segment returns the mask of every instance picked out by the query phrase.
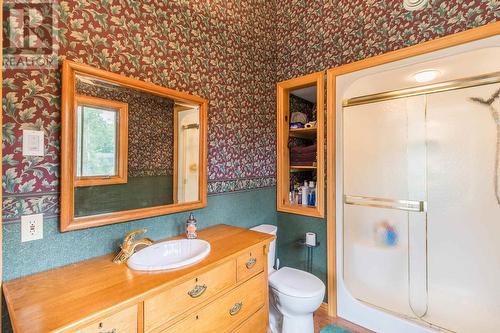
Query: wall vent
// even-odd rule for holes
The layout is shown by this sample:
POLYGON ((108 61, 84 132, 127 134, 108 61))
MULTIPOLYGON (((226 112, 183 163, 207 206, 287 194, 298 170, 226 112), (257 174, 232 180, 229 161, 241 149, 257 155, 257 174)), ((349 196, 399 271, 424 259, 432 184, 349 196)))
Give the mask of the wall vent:
POLYGON ((426 7, 428 3, 428 0, 404 0, 403 2, 404 8, 410 11, 413 11, 422 9, 426 7))

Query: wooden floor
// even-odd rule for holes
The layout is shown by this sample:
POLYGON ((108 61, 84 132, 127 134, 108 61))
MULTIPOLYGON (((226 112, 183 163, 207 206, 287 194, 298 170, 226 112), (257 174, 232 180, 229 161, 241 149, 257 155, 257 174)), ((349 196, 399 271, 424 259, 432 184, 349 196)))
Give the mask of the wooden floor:
POLYGON ((330 324, 334 324, 346 329, 354 333, 373 333, 373 332, 360 326, 354 324, 348 321, 341 318, 333 318, 328 316, 325 307, 321 306, 314 314, 315 333, 319 333, 320 329, 330 324))

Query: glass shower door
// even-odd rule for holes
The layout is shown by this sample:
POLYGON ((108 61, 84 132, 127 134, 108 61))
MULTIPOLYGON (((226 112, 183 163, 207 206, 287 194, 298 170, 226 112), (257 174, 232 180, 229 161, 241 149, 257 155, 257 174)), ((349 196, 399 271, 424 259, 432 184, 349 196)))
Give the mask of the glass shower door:
POLYGON ((344 231, 344 280, 353 297, 357 299, 391 312, 414 318, 425 316, 427 309, 426 219, 426 163, 425 126, 426 96, 413 97, 354 106, 345 107, 343 113, 344 231))
POLYGON ((354 298, 390 312, 416 320, 420 323, 451 332, 500 332, 500 84, 496 83, 374 103, 345 107, 343 111, 344 236, 344 282, 354 298))
POLYGON ((500 332, 500 154, 500 83, 433 94, 428 96, 427 119, 428 161, 428 223, 429 309, 425 320, 435 325, 456 332, 500 332))

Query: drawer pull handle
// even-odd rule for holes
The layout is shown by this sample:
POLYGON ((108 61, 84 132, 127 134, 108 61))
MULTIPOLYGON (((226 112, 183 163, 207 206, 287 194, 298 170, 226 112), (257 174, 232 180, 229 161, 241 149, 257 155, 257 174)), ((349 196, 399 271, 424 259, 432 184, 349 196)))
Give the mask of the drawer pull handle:
POLYGON ((246 263, 246 265, 247 269, 251 269, 256 264, 257 260, 256 258, 253 258, 249 259, 246 263))
POLYGON ((204 283, 203 285, 196 285, 193 289, 188 292, 188 295, 193 298, 196 298, 200 296, 206 291, 207 287, 204 283))
POLYGON ((229 313, 232 316, 236 315, 242 308, 243 303, 241 302, 237 303, 236 303, 230 308, 229 313))

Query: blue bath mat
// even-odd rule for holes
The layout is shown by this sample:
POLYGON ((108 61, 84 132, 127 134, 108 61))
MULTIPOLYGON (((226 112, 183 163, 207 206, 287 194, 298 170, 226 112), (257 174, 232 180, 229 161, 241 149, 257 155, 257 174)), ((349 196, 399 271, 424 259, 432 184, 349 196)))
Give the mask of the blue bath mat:
POLYGON ((320 330, 320 333, 352 333, 352 332, 339 326, 335 325, 327 325, 320 330))

